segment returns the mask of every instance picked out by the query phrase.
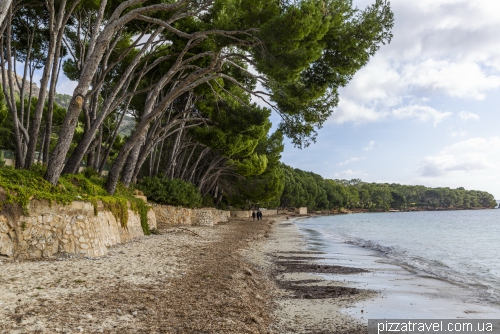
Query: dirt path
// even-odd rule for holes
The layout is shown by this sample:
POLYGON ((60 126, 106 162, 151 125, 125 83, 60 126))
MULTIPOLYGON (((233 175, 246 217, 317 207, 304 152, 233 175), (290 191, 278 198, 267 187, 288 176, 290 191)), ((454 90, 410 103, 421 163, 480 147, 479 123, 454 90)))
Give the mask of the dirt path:
POLYGON ((31 262, 0 262, 0 333, 23 333, 27 332, 52 333, 268 333, 272 320, 272 303, 273 285, 258 268, 253 267, 240 253, 253 242, 267 238, 271 227, 269 222, 234 221, 214 228, 201 227, 161 230, 162 235, 151 236, 114 248, 108 257, 97 259, 61 258, 49 261, 31 262))

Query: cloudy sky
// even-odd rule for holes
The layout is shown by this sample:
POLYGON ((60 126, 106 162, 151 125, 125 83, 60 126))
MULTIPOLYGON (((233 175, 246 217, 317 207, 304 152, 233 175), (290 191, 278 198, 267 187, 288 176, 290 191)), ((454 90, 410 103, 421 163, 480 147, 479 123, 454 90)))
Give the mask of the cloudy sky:
MULTIPOLYGON (((319 134, 317 144, 300 151, 287 143, 282 159, 288 165, 317 173, 327 178, 360 178, 365 181, 456 187, 488 191, 500 200, 500 0, 390 0, 395 16, 394 37, 390 45, 383 46, 367 66, 358 72, 347 88, 341 90, 339 106, 319 134)), ((355 0, 357 7, 364 8, 373 1, 355 0)))

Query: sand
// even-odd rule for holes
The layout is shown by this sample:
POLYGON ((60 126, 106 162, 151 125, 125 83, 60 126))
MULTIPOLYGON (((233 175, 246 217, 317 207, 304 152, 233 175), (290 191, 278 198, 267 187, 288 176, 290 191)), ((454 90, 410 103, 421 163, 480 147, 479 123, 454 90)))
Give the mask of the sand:
POLYGON ((268 221, 251 225, 237 222, 215 227, 185 227, 178 229, 161 230, 161 235, 149 236, 114 248, 109 256, 97 259, 61 257, 49 261, 1 262, 0 267, 0 333, 24 333, 29 332, 52 333, 269 333, 272 299, 264 299, 271 287, 266 277, 243 260, 239 252, 256 239, 263 238, 269 227, 268 221))
MULTIPOLYGON (((375 291, 360 289, 358 294, 353 295, 349 294, 338 296, 331 295, 332 298, 311 299, 305 298, 291 298, 293 291, 279 288, 279 281, 290 282, 297 282, 313 280, 317 282, 300 284, 304 286, 319 286, 346 287, 345 283, 339 281, 325 280, 322 275, 299 272, 279 272, 279 262, 289 258, 300 257, 314 259, 323 255, 308 251, 304 236, 298 232, 298 228, 293 224, 293 220, 288 221, 284 220, 274 226, 272 236, 265 242, 260 244, 250 251, 259 254, 266 254, 260 258, 266 269, 272 268, 270 276, 278 280, 277 288, 276 307, 274 311, 275 323, 278 333, 366 333, 366 328, 360 320, 345 314, 341 311, 355 303, 374 297, 375 291)), ((311 261, 304 261, 305 265, 311 261)))
MULTIPOLYGON (((300 266, 286 266, 286 262, 310 263, 307 258, 321 255, 304 252, 304 241, 296 226, 280 217, 268 217, 262 222, 253 222, 249 219, 232 219, 229 223, 210 227, 187 227, 162 229, 159 235, 148 236, 113 248, 108 256, 100 258, 82 258, 59 255, 49 260, 37 261, 0 261, 0 333, 280 333, 354 333, 366 331, 361 321, 343 312, 345 308, 373 297, 374 291, 347 287, 346 283, 323 279, 323 275, 300 272, 300 266)), ((338 272, 340 267, 334 267, 332 272, 338 272)))

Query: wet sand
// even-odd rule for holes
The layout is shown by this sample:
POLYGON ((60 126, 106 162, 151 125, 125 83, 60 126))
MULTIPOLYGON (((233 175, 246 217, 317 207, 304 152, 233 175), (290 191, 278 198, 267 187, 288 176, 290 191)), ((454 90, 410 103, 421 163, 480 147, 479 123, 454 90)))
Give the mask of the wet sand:
POLYGON ((276 326, 280 329, 279 333, 366 333, 366 328, 362 321, 343 312, 344 309, 364 300, 374 297, 376 293, 368 289, 349 288, 345 282, 337 280, 328 280, 323 277, 325 273, 337 272, 341 275, 356 272, 352 275, 359 275, 364 269, 341 265, 325 265, 322 252, 308 250, 304 237, 291 220, 274 225, 271 237, 253 251, 266 255, 263 260, 267 267, 271 268, 270 275, 275 281, 278 293, 274 314, 276 326))
POLYGON ((345 279, 348 287, 373 289, 380 292, 376 298, 358 303, 343 311, 347 314, 363 319, 375 318, 410 319, 449 319, 460 318, 483 319, 500 319, 500 305, 492 305, 478 299, 474 292, 464 286, 431 277, 425 277, 417 275, 408 268, 389 263, 388 259, 381 257, 379 253, 356 246, 339 243, 334 246, 336 248, 335 259, 327 262, 341 265, 349 263, 352 267, 369 269, 370 273, 363 275, 343 275, 342 277, 334 275, 324 275, 328 279, 345 279))

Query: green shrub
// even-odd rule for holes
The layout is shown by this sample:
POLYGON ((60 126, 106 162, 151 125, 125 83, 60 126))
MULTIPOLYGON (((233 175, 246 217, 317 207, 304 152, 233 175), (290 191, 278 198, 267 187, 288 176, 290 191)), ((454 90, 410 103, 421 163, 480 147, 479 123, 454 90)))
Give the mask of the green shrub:
POLYGON ((214 199, 211 195, 207 194, 209 195, 205 195, 202 200, 202 206, 205 207, 213 207, 214 205, 214 199))
POLYGON ((192 184, 179 179, 175 179, 171 180, 167 179, 163 180, 157 177, 151 177, 153 178, 146 177, 139 182, 138 187, 149 199, 157 203, 162 204, 188 207, 191 208, 200 207, 202 203, 202 198, 196 186, 192 184))

